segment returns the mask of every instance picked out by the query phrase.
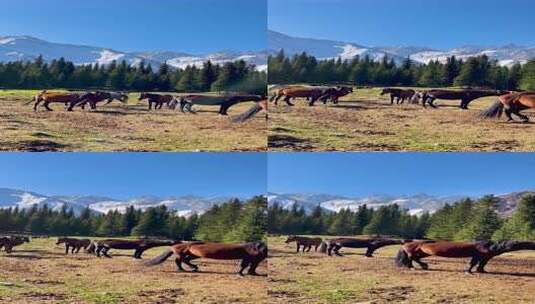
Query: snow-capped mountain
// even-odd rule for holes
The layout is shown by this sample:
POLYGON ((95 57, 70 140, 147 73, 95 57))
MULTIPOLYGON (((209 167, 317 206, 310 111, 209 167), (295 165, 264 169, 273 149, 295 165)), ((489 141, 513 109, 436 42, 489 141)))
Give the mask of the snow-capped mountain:
POLYGON ((0 188, 0 208, 18 207, 21 209, 26 209, 34 206, 41 207, 45 205, 54 210, 60 210, 64 206, 78 214, 88 206, 93 212, 105 213, 111 210, 117 210, 122 213, 130 206, 134 206, 134 208, 144 210, 150 207, 154 207, 164 205, 170 210, 174 210, 180 215, 187 216, 194 213, 201 214, 213 206, 219 204, 229 201, 232 197, 211 197, 185 196, 161 198, 152 196, 146 196, 122 200, 107 197, 93 196, 49 196, 40 194, 33 192, 14 189, 0 188))
POLYGON ((510 66, 516 63, 525 63, 530 59, 535 58, 535 47, 525 47, 512 44, 503 46, 466 46, 445 50, 432 49, 427 47, 411 46, 379 46, 375 47, 365 46, 350 42, 345 42, 329 40, 293 37, 274 31, 268 31, 268 46, 272 54, 278 50, 283 49, 287 55, 292 55, 302 53, 303 51, 320 59, 329 59, 334 58, 351 59, 358 55, 362 57, 367 55, 374 60, 381 60, 385 55, 399 62, 408 57, 418 63, 427 63, 433 60, 446 61, 448 57, 455 56, 459 59, 465 59, 476 56, 482 55, 486 55, 493 60, 498 60, 499 64, 506 66, 510 66))
POLYGON ((239 52, 227 51, 211 54, 198 55, 167 51, 149 52, 124 52, 106 48, 90 46, 56 43, 43 40, 29 36, 7 36, 5 37, 0 37, 0 62, 5 62, 21 60, 28 61, 33 60, 41 54, 46 61, 57 59, 62 57, 78 65, 85 64, 109 64, 115 60, 120 61, 124 60, 131 65, 137 65, 143 61, 147 64, 151 64, 155 68, 165 62, 174 67, 179 68, 183 68, 189 65, 194 65, 198 66, 202 65, 205 61, 210 60, 216 64, 243 59, 248 63, 256 65, 258 70, 267 69, 267 51, 253 52, 239 52))
MULTIPOLYGON (((288 194, 268 193, 268 204, 271 205, 277 204, 285 209, 289 209, 296 205, 304 208, 306 212, 311 212, 314 208, 318 206, 327 211, 337 212, 343 209, 349 209, 355 211, 361 206, 365 204, 369 207, 375 209, 386 205, 395 204, 399 205, 402 209, 407 209, 410 214, 420 215, 426 212, 433 213, 439 209, 447 203, 451 204, 463 198, 463 196, 435 196, 424 194, 394 196, 388 195, 377 195, 358 198, 351 198, 337 195, 319 194, 308 194, 294 193, 288 194)), ((497 211, 500 215, 506 217, 511 215, 516 208, 517 204, 522 197, 527 194, 535 194, 533 191, 521 191, 505 194, 495 195, 499 200, 497 211)))

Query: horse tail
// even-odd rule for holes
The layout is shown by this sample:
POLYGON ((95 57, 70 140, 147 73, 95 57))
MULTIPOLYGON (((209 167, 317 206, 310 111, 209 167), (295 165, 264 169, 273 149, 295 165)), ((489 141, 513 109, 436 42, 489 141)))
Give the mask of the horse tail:
POLYGON ((322 242, 319 249, 321 253, 325 253, 327 252, 328 242, 329 241, 322 241, 322 242))
POLYGON ((395 261, 396 266, 401 267, 409 267, 410 260, 408 255, 404 249, 403 247, 401 248, 400 248, 396 256, 395 261))
POLYGON ((255 116, 258 112, 260 112, 263 108, 260 104, 256 103, 253 106, 246 111, 241 114, 238 115, 232 119, 232 122, 237 123, 242 123, 249 119, 250 119, 255 116))
POLYGON ((144 266, 152 266, 157 265, 162 263, 175 253, 173 251, 169 249, 160 255, 156 257, 145 262, 144 261, 144 266))
POLYGON ((503 103, 499 100, 497 100, 490 106, 479 114, 479 117, 484 118, 491 118, 498 117, 498 118, 502 115, 504 107, 503 103))

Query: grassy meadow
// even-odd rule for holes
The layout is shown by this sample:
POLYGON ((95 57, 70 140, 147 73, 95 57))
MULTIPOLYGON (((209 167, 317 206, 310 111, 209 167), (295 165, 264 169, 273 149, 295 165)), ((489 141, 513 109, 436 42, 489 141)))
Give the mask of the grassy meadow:
POLYGON ((261 114, 242 124, 231 123, 231 117, 239 114, 253 106, 250 102, 234 105, 229 111, 230 118, 217 115, 218 107, 212 106, 195 106, 198 114, 182 113, 178 110, 163 109, 149 112, 147 101, 138 101, 139 93, 129 93, 129 103, 125 104, 115 101, 108 105, 100 103, 94 111, 77 107, 74 112, 65 112, 62 104, 50 104, 54 112, 49 112, 40 106, 38 112, 33 111, 33 104, 24 105, 39 91, 35 90, 0 90, 0 131, 3 135, 0 141, 0 151, 211 151, 265 151, 267 144, 267 134, 265 117, 261 114))
MULTIPOLYGON (((239 261, 222 261, 201 259, 193 262, 200 266, 200 273, 178 273, 173 258, 160 265, 152 267, 144 267, 139 261, 132 258, 133 251, 111 250, 112 259, 98 257, 81 252, 75 255, 64 255, 64 245, 55 245, 56 238, 42 239, 33 238, 31 241, 15 248, 12 254, 0 253, 0 303, 215 303, 267 303, 267 284, 265 276, 251 276, 239 277, 236 273, 239 261)), ((158 247, 146 251, 143 256, 144 260, 162 253, 167 247, 158 247)), ((267 274, 267 263, 263 262, 258 269, 259 274, 267 274)))
MULTIPOLYGON (((319 102, 312 108, 302 99, 295 100, 296 106, 290 107, 280 100, 278 107, 270 103, 268 126, 268 150, 273 151, 446 151, 535 151, 535 123, 507 123, 505 118, 484 120, 477 117, 478 113, 493 103, 496 97, 485 97, 471 102, 467 111, 458 108, 460 101, 435 100, 438 109, 411 104, 391 105, 389 95, 380 96, 381 88, 358 88, 351 94, 341 98, 337 106, 329 102, 326 106, 319 102)), ((525 113, 535 122, 535 113, 526 110, 525 113)))
POLYGON ((269 267, 269 292, 270 303, 386 303, 533 303, 533 292, 535 288, 535 252, 523 251, 502 255, 490 261, 486 268, 489 273, 468 275, 463 272, 468 263, 468 259, 426 258, 431 270, 398 268, 394 264, 394 258, 399 248, 399 245, 384 247, 378 250, 371 259, 364 256, 365 249, 350 249, 344 248, 340 251, 345 257, 330 257, 319 252, 295 253, 295 243, 284 244, 285 237, 269 237, 270 250, 269 267))

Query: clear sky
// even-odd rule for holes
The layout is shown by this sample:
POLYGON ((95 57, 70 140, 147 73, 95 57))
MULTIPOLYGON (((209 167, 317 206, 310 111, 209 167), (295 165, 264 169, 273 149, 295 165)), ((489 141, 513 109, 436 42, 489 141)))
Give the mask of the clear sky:
POLYGON ((267 0, 92 0, 88 1, 76 0, 0 0, 0 36, 15 35, 28 35, 54 42, 89 45, 110 48, 121 51, 140 51, 155 50, 180 51, 195 54, 201 54, 224 50, 260 50, 266 48, 267 0))
POLYGON ((0 153, 0 187, 25 190, 47 195, 100 195, 123 199, 145 195, 162 196, 199 195, 204 196, 230 196, 245 197, 266 194, 266 155, 262 153, 0 153))
POLYGON ((477 196, 485 194, 498 194, 521 190, 535 189, 535 155, 528 153, 301 153, 297 154, 281 153, 271 153, 268 157, 268 188, 269 192, 288 193, 323 193, 359 197, 377 194, 406 195, 423 193, 433 195, 458 195, 477 196))
POLYGON ((439 48, 447 48, 470 44, 483 45, 503 45, 511 43, 535 47, 535 36, 532 31, 535 27, 535 1, 531 0, 269 0, 268 21, 270 29, 296 36, 337 40, 371 46, 398 45, 412 45, 439 48))

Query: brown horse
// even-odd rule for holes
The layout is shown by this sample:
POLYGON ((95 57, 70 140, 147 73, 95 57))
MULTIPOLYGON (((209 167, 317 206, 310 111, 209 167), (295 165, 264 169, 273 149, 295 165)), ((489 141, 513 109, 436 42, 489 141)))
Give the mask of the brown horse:
POLYGON ((529 118, 519 112, 531 108, 535 108, 535 92, 522 92, 520 93, 512 93, 500 96, 499 96, 497 101, 488 108, 480 113, 480 117, 487 118, 500 117, 504 111, 508 119, 508 122, 513 121, 511 114, 514 114, 522 119, 523 122, 528 122, 529 118))
POLYGON ((372 257, 375 250, 385 246, 396 245, 402 244, 408 241, 406 240, 391 239, 381 238, 367 239, 345 238, 338 238, 324 241, 321 245, 320 252, 326 253, 331 257, 333 251, 336 256, 342 256, 339 251, 342 247, 353 248, 367 248, 365 255, 367 257, 372 257))
POLYGON ((434 99, 455 100, 461 100, 460 107, 462 109, 467 109, 470 102, 474 100, 482 97, 491 96, 498 96, 503 95, 509 93, 509 91, 495 90, 468 90, 456 91, 450 90, 437 89, 420 92, 419 91, 418 96, 422 101, 422 106, 426 108, 426 103, 430 105, 431 107, 436 108, 436 107, 433 103, 434 99))
POLYGON ((463 258, 470 257, 471 259, 466 272, 471 273, 473 268, 478 265, 477 272, 481 273, 485 272, 484 268, 490 259, 498 255, 508 252, 522 250, 535 250, 535 242, 513 241, 505 241, 495 242, 489 241, 467 242, 456 242, 442 241, 434 242, 417 241, 404 244, 399 251, 396 257, 396 265, 400 267, 413 268, 413 261, 419 264, 424 270, 428 268, 428 264, 421 261, 421 259, 431 256, 436 256, 450 258, 463 258))
POLYGON ((4 246, 6 253, 11 253, 13 248, 20 245, 24 243, 29 243, 30 241, 29 237, 23 236, 11 236, 7 237, 1 237, 0 240, 0 251, 4 246))
POLYGON ((168 246, 180 243, 182 241, 156 240, 147 239, 133 240, 109 239, 105 240, 100 240, 94 241, 94 247, 90 247, 90 252, 94 250, 94 253, 98 256, 96 257, 101 257, 101 253, 104 257, 111 258, 111 257, 108 253, 109 249, 128 250, 135 250, 133 257, 137 259, 141 259, 143 252, 147 250, 155 247, 168 246))
POLYGON ((146 93, 144 92, 139 95, 138 102, 147 98, 149 106, 148 110, 152 110, 152 106, 154 102, 155 106, 154 109, 161 109, 164 103, 165 104, 166 104, 168 108, 171 102, 174 98, 172 95, 163 95, 151 93, 146 93))
POLYGON ((85 251, 90 246, 91 242, 89 239, 85 239, 65 238, 58 238, 56 245, 59 245, 63 243, 65 244, 65 254, 68 254, 71 247, 72 247, 71 254, 78 253, 82 247, 85 251))
POLYGON ((403 104, 405 100, 406 99, 411 100, 415 93, 416 93, 414 90, 410 89, 387 88, 385 88, 381 91, 380 95, 382 96, 386 94, 390 94, 390 98, 391 104, 392 106, 394 103, 395 100, 397 104, 403 104))
POLYGON ((307 98, 309 101, 309 105, 313 105, 315 101, 319 99, 320 97, 327 98, 329 97, 328 90, 332 90, 332 87, 322 86, 289 86, 291 87, 286 87, 279 90, 274 100, 275 105, 278 105, 278 100, 284 96, 284 100, 289 107, 295 105, 289 101, 293 98, 307 98))
POLYGON ((245 269, 249 266, 248 275, 257 275, 256 270, 257 266, 267 257, 268 250, 267 245, 262 242, 254 242, 242 244, 209 243, 199 242, 192 242, 183 244, 175 245, 161 255, 145 262, 145 266, 151 266, 163 263, 166 260, 173 255, 177 255, 175 261, 179 271, 185 271, 181 264, 184 263, 190 267, 194 272, 199 270, 197 265, 190 263, 191 260, 202 258, 221 260, 241 260, 240 267, 238 274, 242 276, 245 269))
POLYGON ((53 111, 49 106, 50 103, 63 103, 66 107, 69 103, 76 102, 80 98, 80 94, 76 93, 66 93, 52 92, 48 92, 45 90, 35 96, 32 101, 35 101, 34 107, 34 111, 37 111, 37 108, 40 103, 43 102, 43 106, 49 111, 53 111))
POLYGON ((71 102, 67 110, 72 111, 74 106, 79 106, 83 109, 85 109, 85 105, 89 102, 91 109, 95 110, 97 103, 107 100, 106 105, 114 101, 114 100, 118 100, 123 103, 126 103, 128 100, 128 96, 124 94, 113 92, 109 92, 98 91, 94 92, 89 92, 81 95, 77 101, 71 102))
POLYGON ((320 238, 313 238, 298 236, 292 235, 288 237, 285 243, 288 244, 292 242, 295 242, 297 246, 297 252, 299 252, 301 245, 302 247, 302 251, 305 252, 305 248, 308 253, 314 245, 315 251, 317 251, 317 249, 321 244, 323 240, 320 238))

